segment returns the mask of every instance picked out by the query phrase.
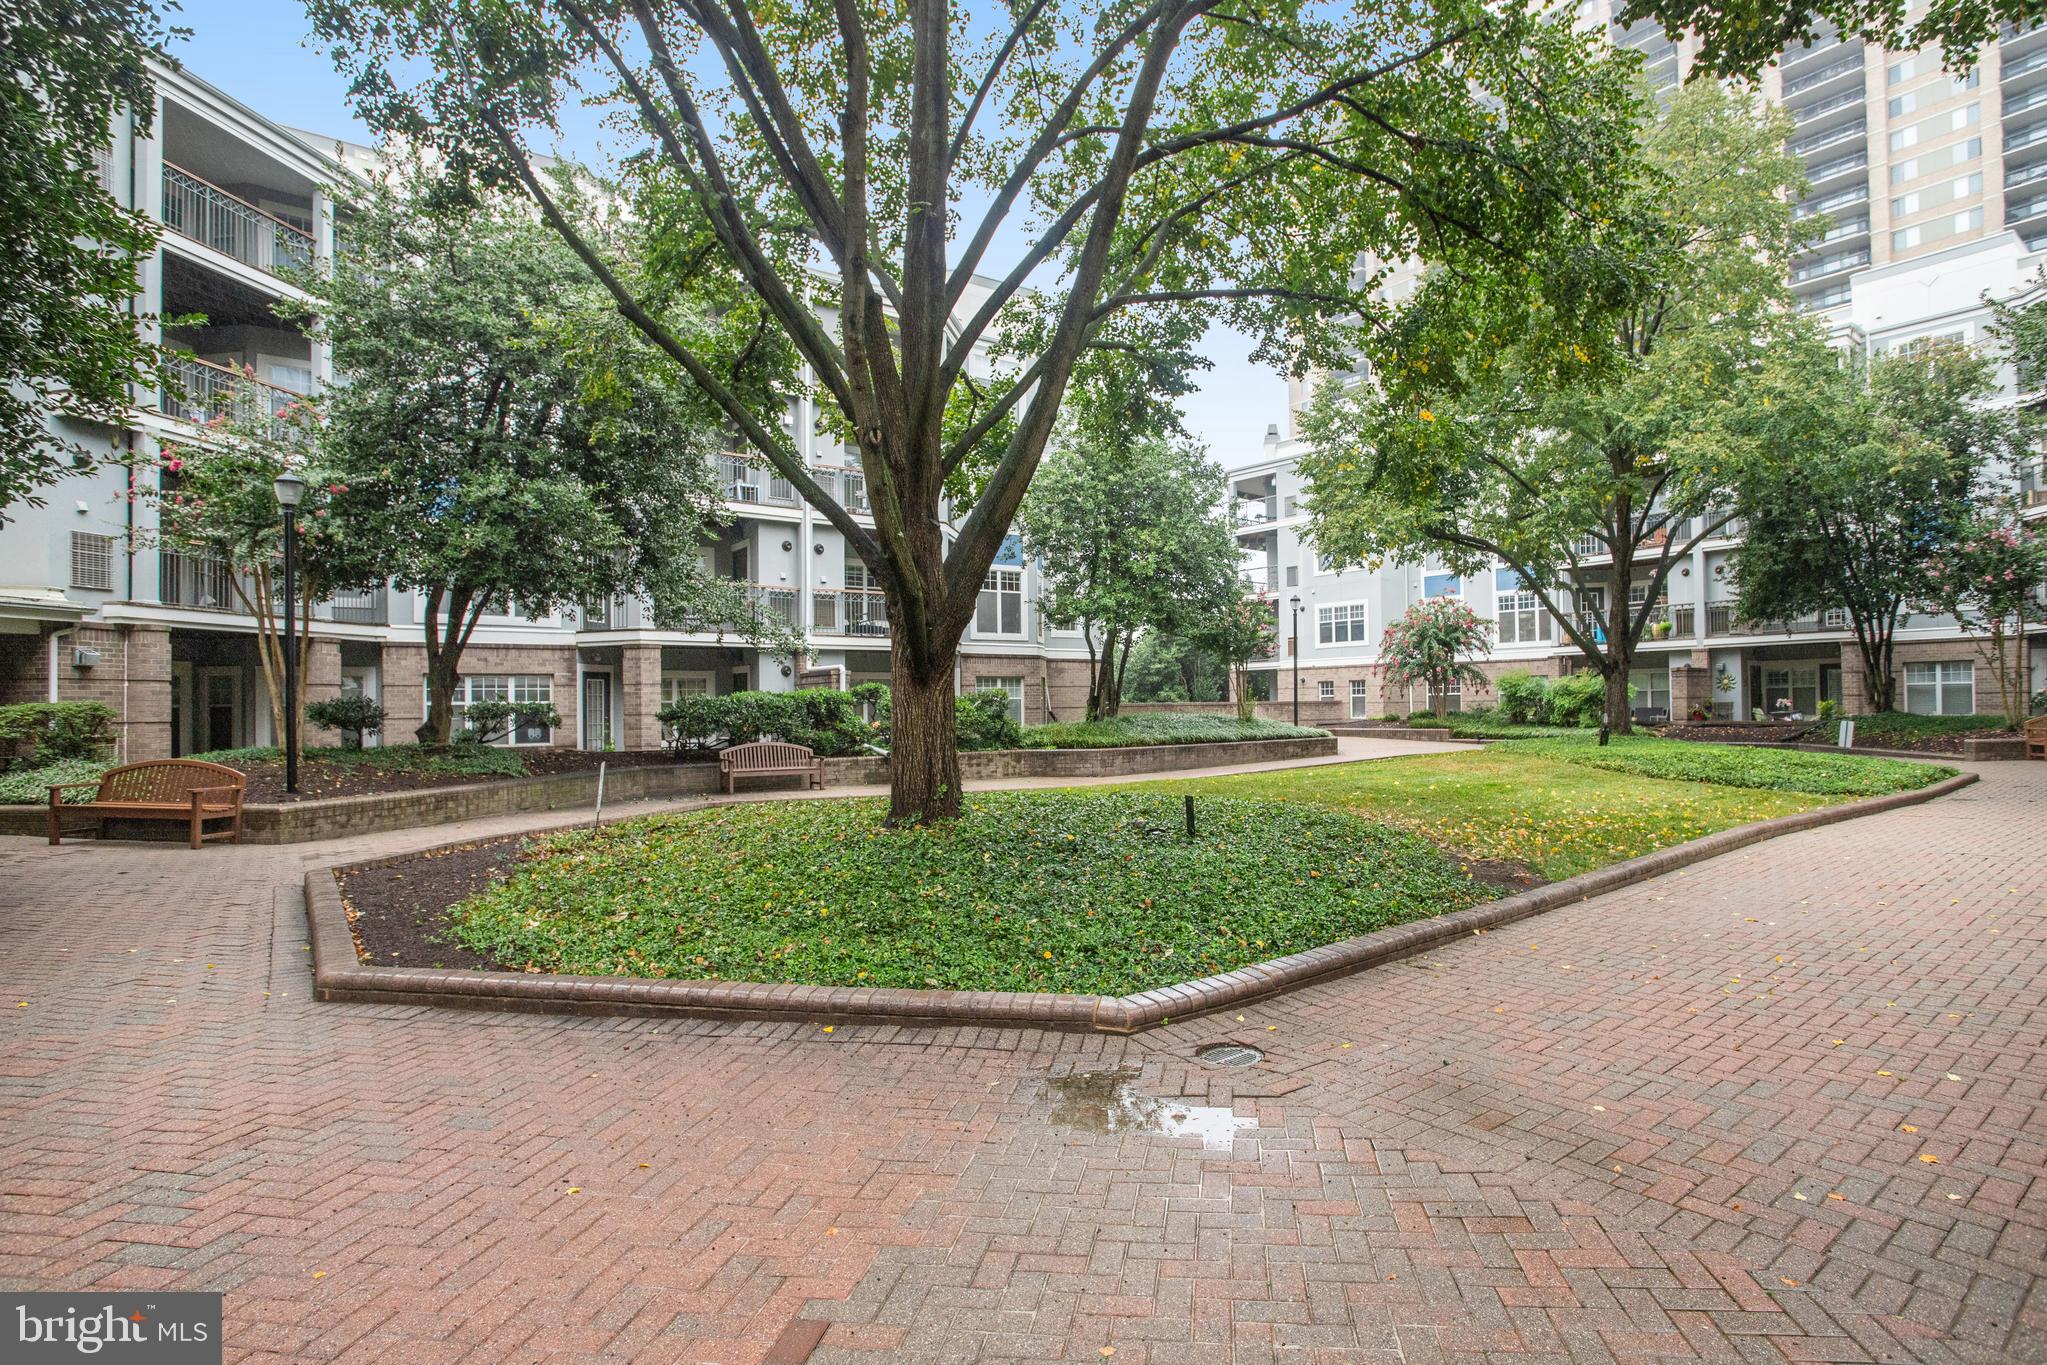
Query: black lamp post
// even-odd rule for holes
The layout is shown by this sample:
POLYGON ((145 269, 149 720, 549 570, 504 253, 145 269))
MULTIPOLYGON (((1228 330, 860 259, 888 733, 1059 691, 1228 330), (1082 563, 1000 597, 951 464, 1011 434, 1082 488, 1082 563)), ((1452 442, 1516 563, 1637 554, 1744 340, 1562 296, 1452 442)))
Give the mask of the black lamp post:
POLYGON ((283 517, 283 600, 284 704, 282 708, 285 726, 286 792, 296 794, 299 747, 299 719, 297 707, 297 675, 298 657, 295 628, 296 568, 296 513, 307 487, 307 480, 288 470, 274 478, 273 486, 283 517))
POLYGON ((1292 723, 1297 727, 1300 723, 1300 664, 1298 622, 1302 604, 1299 594, 1290 598, 1291 614, 1292 695, 1292 723))

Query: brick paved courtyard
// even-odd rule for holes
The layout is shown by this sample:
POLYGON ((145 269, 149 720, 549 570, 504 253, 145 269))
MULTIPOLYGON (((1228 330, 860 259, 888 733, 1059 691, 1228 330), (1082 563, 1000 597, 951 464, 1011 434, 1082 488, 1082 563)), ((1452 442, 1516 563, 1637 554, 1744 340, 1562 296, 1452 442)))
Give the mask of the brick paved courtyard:
POLYGON ((278 849, 1 842, 0 1279, 7 1287, 225 1289, 229 1359, 394 1361, 758 1361, 916 1361, 2047 1360, 2047 769, 2006 763, 1940 803, 1785 838, 1394 966, 1134 1038, 555 1018, 311 1004, 297 881, 308 866, 448 841, 449 829, 278 849), (1269 1053, 1251 1068, 1203 1067, 1193 1050, 1227 1038, 1269 1053), (1123 1123, 1226 1126, 1223 1137, 1161 1136, 1123 1123))

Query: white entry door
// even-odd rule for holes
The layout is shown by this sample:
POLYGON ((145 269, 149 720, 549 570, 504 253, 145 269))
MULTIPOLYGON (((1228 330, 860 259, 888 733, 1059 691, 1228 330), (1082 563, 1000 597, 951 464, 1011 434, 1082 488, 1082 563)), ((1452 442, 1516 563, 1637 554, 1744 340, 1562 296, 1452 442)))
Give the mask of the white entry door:
POLYGON ((583 747, 590 750, 605 750, 611 747, 613 739, 610 698, 610 675, 601 673, 585 674, 583 686, 582 715, 583 747))

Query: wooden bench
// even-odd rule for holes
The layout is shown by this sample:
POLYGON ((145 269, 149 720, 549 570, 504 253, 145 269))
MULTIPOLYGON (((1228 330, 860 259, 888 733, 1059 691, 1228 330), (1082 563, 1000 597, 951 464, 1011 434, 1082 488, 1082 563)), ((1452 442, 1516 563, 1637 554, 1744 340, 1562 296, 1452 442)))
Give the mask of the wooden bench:
POLYGON ((2026 745, 2025 754, 2027 759, 2047 759, 2047 715, 2030 719, 2025 723, 2024 732, 2026 745))
POLYGON ((93 818, 102 837, 107 818, 187 822, 191 847, 197 850, 205 839, 227 837, 239 843, 246 775, 230 767, 197 760, 169 759, 143 762, 112 768, 96 780, 52 785, 49 789, 48 833, 51 846, 61 843, 64 816, 79 815, 93 818), (98 794, 89 802, 66 804, 62 799, 64 791, 95 786, 98 794), (232 820, 230 828, 206 834, 203 827, 208 820, 232 820))
POLYGON ((807 747, 791 743, 762 740, 732 747, 720 752, 719 759, 723 790, 728 794, 733 794, 735 779, 744 776, 808 775, 810 788, 823 788, 824 761, 807 747))

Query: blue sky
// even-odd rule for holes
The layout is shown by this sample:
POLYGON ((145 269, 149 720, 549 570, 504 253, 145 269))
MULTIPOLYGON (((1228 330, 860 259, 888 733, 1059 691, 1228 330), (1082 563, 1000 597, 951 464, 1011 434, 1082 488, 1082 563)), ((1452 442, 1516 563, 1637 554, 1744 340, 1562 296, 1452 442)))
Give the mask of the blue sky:
MULTIPOLYGON (((367 134, 347 108, 344 83, 324 54, 307 44, 310 27, 294 0, 185 0, 178 21, 194 30, 191 38, 174 49, 192 73, 273 120, 293 126, 367 140, 367 134)), ((1200 377, 1202 388, 1184 402, 1190 429, 1208 444, 1211 457, 1226 466, 1246 464, 1260 457, 1266 425, 1285 422, 1286 387, 1279 374, 1248 361, 1251 342, 1239 334, 1219 329, 1212 331, 1202 349, 1215 366, 1200 377)))

